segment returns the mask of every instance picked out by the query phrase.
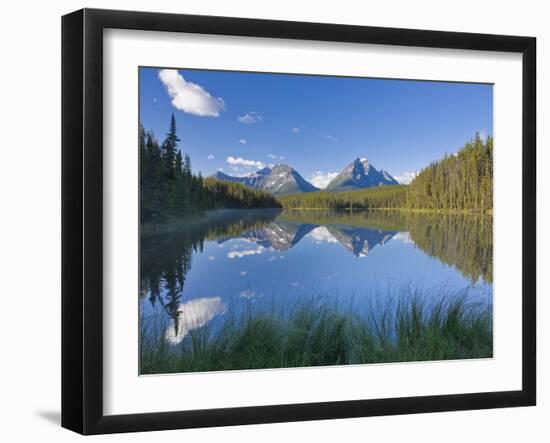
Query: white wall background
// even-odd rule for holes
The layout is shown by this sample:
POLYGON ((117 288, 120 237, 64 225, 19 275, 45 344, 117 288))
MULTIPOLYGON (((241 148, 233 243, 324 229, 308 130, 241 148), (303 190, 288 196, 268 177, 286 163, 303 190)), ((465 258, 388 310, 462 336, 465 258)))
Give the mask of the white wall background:
MULTIPOLYGON (((544 2, 533 0, 513 1, 463 1, 448 3, 437 0, 396 0, 385 2, 342 0, 334 2, 283 0, 274 1, 222 0, 202 0, 198 2, 171 2, 166 0, 58 1, 44 2, 19 0, 4 3, 2 8, 0 90, 0 262, 1 288, 0 321, 0 438, 4 441, 72 441, 84 438, 59 427, 60 389, 60 15, 82 7, 127 9, 324 22, 537 36, 538 43, 539 227, 549 223, 549 181, 542 172, 550 173, 550 156, 543 154, 543 138, 548 129, 550 97, 542 78, 550 76, 550 30, 544 2)), ((550 441, 550 384, 547 380, 550 369, 550 327, 545 321, 550 304, 543 295, 550 290, 550 279, 547 272, 539 277, 539 407, 357 419, 121 435, 96 437, 94 441, 166 442, 170 441, 231 442, 325 441, 344 440, 450 442, 479 441, 516 441, 545 442, 550 441)), ((539 228, 539 276, 550 263, 549 236, 539 228)), ((518 241, 518 233, 513 233, 510 241, 518 241)))

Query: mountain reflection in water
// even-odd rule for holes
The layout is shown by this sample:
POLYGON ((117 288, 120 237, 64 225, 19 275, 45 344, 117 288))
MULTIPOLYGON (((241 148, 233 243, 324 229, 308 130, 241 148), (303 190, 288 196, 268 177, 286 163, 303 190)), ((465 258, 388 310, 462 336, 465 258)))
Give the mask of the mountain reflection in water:
MULTIPOLYGON (((308 234, 318 242, 339 243, 347 250, 357 257, 364 257, 374 246, 385 243, 395 235, 398 231, 387 231, 340 225, 321 226, 310 224, 301 224, 293 222, 273 221, 268 226, 241 233, 240 237, 251 241, 265 248, 272 248, 276 251, 285 251, 297 245, 308 234)), ((250 255, 259 250, 247 250, 250 255)), ((228 239, 221 239, 218 244, 222 244, 228 239)))
POLYGON ((474 296, 492 299, 492 217, 479 215, 453 215, 386 212, 356 212, 334 213, 319 211, 305 211, 227 210, 209 213, 175 225, 143 229, 141 234, 140 309, 142 334, 154 334, 170 345, 178 345, 195 329, 224 322, 229 306, 234 310, 244 309, 251 304, 267 307, 270 299, 289 306, 299 297, 335 294, 335 303, 348 303, 351 296, 359 305, 368 298, 368 293, 378 282, 397 289, 405 282, 420 282, 427 287, 446 285, 451 291, 470 287, 474 296))

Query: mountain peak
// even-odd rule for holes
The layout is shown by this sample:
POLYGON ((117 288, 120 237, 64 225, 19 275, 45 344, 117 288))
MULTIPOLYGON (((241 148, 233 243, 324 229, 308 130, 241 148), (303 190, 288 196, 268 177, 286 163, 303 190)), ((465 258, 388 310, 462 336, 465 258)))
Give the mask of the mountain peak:
POLYGON ((355 168, 363 169, 366 171, 367 171, 370 165, 368 158, 364 157, 358 158, 360 157, 356 158, 352 164, 355 168))
POLYGON ((288 171, 294 171, 294 170, 291 166, 286 164, 279 163, 274 165, 273 164, 272 171, 277 171, 281 172, 288 171))
POLYGON ((366 157, 358 157, 351 163, 346 166, 329 184, 326 189, 330 191, 339 191, 359 189, 385 185, 394 185, 398 183, 390 174, 384 171, 379 171, 370 163, 366 157))

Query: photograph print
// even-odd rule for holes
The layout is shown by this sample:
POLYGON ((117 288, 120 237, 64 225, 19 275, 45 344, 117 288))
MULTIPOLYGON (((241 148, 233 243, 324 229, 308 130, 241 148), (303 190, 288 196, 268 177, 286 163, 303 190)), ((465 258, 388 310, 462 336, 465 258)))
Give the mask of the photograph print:
POLYGON ((493 358, 493 84, 251 72, 139 67, 140 242, 139 345, 139 374, 155 374, 480 359, 493 358))

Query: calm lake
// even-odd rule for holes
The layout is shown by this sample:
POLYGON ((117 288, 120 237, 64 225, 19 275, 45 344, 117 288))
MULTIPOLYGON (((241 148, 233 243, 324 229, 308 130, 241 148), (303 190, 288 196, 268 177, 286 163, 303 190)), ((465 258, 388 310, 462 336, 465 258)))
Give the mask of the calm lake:
POLYGON ((319 211, 222 210, 195 217, 179 225, 161 226, 153 231, 145 229, 141 236, 140 326, 142 337, 152 338, 171 348, 177 349, 193 329, 208 327, 215 335, 225 322, 248 310, 261 311, 286 310, 303 300, 322 299, 344 310, 371 311, 401 298, 420 294, 428 304, 440 297, 460 294, 484 307, 492 303, 492 217, 485 215, 449 215, 391 212, 355 212, 335 213, 319 211))

